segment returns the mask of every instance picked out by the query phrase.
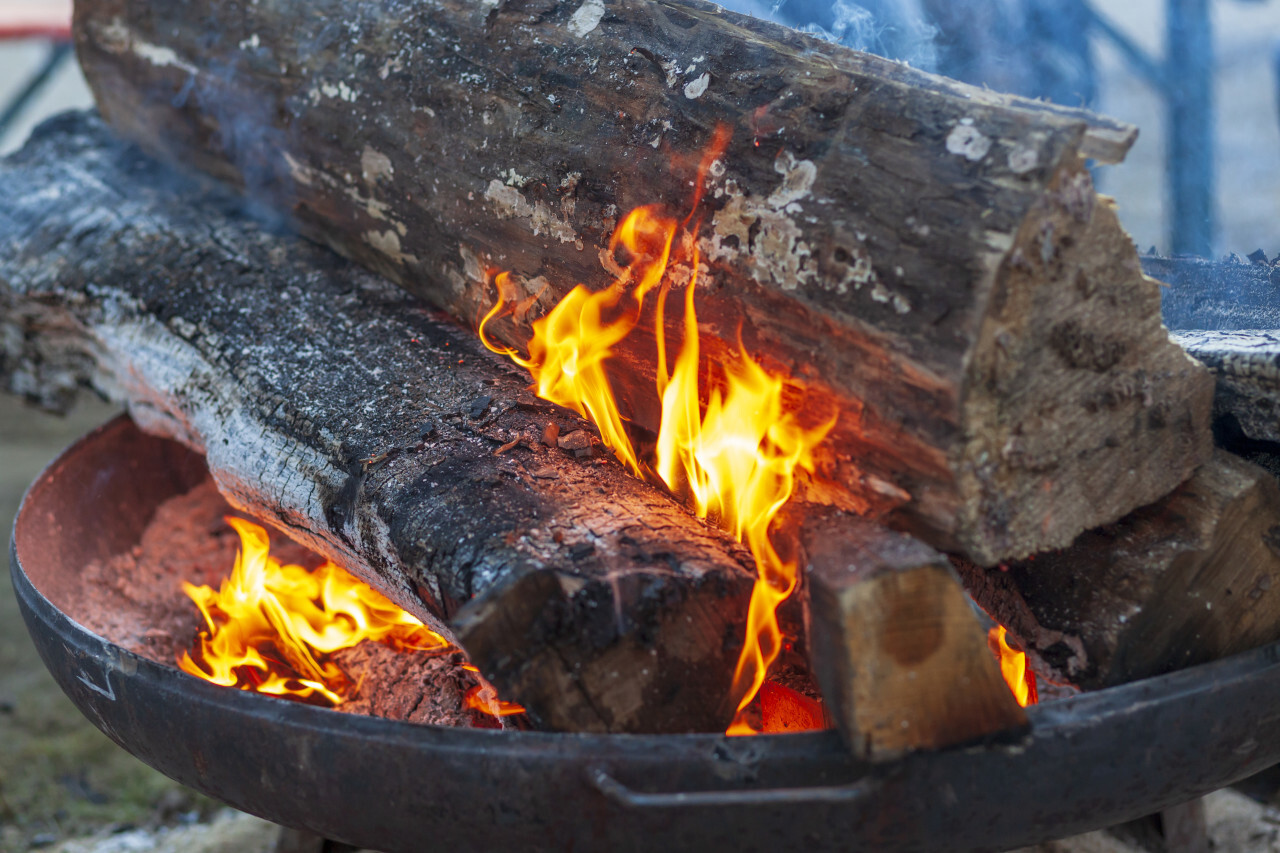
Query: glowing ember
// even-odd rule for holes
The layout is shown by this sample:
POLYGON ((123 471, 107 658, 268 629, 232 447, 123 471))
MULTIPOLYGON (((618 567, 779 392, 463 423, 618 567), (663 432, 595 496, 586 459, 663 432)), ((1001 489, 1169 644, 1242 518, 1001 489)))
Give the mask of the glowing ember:
MULTIPOLYGON (((188 673, 220 685, 335 706, 342 704, 356 688, 329 656, 367 640, 381 642, 399 650, 441 654, 454 650, 449 642, 376 591, 328 560, 312 572, 298 565, 282 564, 270 554, 267 530, 255 523, 229 516, 225 519, 237 532, 241 541, 232 572, 218 590, 183 582, 183 588, 201 610, 207 629, 201 632, 195 655, 184 653, 177 663, 188 673)), ((482 682, 467 697, 467 707, 498 716, 524 712, 522 707, 499 701, 490 685, 482 682)))
POLYGON ((1002 625, 990 629, 987 642, 998 658, 1002 674, 1019 705, 1023 707, 1036 704, 1038 700, 1038 694, 1036 676, 1027 666, 1026 655, 1022 652, 1012 649, 1008 644, 1006 638, 1006 630, 1002 625))
POLYGON ((696 244, 697 224, 689 226, 698 210, 707 170, 723 151, 729 135, 721 128, 699 167, 692 210, 683 221, 663 214, 657 206, 637 207, 626 216, 611 238, 611 253, 624 248, 631 260, 608 288, 595 293, 578 284, 549 314, 535 322, 527 358, 487 337, 484 326, 503 311, 510 286, 508 273, 497 274, 498 300, 479 325, 483 344, 530 370, 540 397, 573 409, 596 424, 604 441, 634 474, 666 485, 673 493, 687 497, 699 517, 712 517, 751 548, 759 575, 750 604, 744 648, 734 673, 733 694, 742 696, 730 734, 755 734, 742 712, 756 695, 783 643, 774 612, 796 587, 798 565, 779 555, 770 537, 770 524, 792 494, 798 469, 813 471, 813 450, 834 424, 834 418, 818 426, 804 426, 782 405, 783 378, 769 374, 740 346, 735 361, 700 365, 699 336, 694 300, 698 281, 705 273, 696 244), (641 458, 633 445, 608 377, 613 347, 629 335, 639 322, 646 296, 656 289, 655 320, 657 355, 657 397, 661 404, 660 428, 653 458, 641 458), (677 264, 685 283, 682 347, 669 367, 663 314, 677 264))

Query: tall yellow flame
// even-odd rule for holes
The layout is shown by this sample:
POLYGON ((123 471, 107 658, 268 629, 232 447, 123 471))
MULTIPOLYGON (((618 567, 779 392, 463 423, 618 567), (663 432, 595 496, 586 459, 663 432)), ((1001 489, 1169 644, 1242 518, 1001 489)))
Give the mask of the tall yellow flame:
POLYGON ((701 362, 695 295, 702 267, 694 238, 698 226, 689 227, 699 204, 706 172, 728 141, 721 130, 700 166, 693 209, 683 222, 662 214, 656 206, 637 207, 626 216, 613 235, 610 250, 627 249, 632 261, 607 288, 594 293, 579 284, 534 325, 527 358, 491 340, 484 327, 502 313, 507 272, 498 274, 498 300, 480 323, 480 336, 485 345, 530 370, 539 396, 577 411, 597 425, 606 444, 634 474, 664 483, 674 494, 687 496, 698 517, 712 517, 749 547, 755 557, 758 577, 749 606, 745 643, 734 673, 733 694, 742 696, 730 734, 752 734, 741 713, 758 692, 783 643, 775 611, 797 586, 798 565, 780 556, 770 537, 770 525, 793 493, 798 470, 814 471, 813 450, 834 425, 834 417, 819 426, 805 426, 783 406, 783 379, 765 371, 740 344, 736 359, 707 367, 707 384, 699 383, 701 362), (646 296, 656 288, 657 396, 661 405, 660 429, 652 458, 642 459, 636 451, 611 386, 609 370, 614 348, 637 326, 646 296), (672 262, 687 263, 691 270, 685 292, 681 349, 669 369, 664 319, 671 282, 667 274, 672 262))
POLYGON ((1020 706, 1025 707, 1038 703, 1038 689, 1035 673, 1028 667, 1025 653, 1013 649, 1007 642, 1007 630, 1002 626, 995 626, 988 631, 988 642, 998 659, 1003 677, 1020 706))

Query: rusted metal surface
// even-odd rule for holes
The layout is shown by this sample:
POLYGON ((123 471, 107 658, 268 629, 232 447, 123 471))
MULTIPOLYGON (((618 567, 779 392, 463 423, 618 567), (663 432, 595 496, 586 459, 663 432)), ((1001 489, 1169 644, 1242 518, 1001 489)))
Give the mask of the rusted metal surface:
POLYGON ((126 547, 157 504, 202 475, 199 458, 164 440, 144 437, 120 419, 80 441, 41 475, 26 497, 11 540, 11 572, 25 618, 44 661, 71 699, 110 737, 153 767, 234 806, 287 825, 391 853, 424 849, 617 850, 999 850, 1125 821, 1200 795, 1280 761, 1280 646, 1270 646, 1199 667, 1028 709, 1032 734, 1018 740, 921 754, 873 767, 849 758, 834 732, 762 737, 577 735, 445 729, 349 715, 211 685, 133 655, 82 629, 55 605, 87 556, 126 547))

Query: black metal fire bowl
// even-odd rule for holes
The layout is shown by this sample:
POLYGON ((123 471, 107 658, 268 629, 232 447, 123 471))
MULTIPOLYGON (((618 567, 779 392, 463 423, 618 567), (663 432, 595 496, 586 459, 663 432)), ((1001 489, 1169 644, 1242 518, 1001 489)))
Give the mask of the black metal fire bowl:
POLYGON ((440 728, 351 715, 216 686, 136 656, 85 630, 61 609, 83 565, 132 547, 159 503, 196 485, 206 475, 201 457, 170 441, 144 435, 122 417, 79 440, 41 474, 25 497, 11 540, 11 572, 24 617, 45 665, 82 712, 117 743, 162 773, 245 811, 345 842, 386 851, 497 849, 647 851, 1001 850, 1122 822, 1214 790, 1280 761, 1280 646, 1274 645, 1195 668, 1030 709, 1031 734, 1018 743, 950 749, 873 767, 850 758, 833 732, 736 738, 713 735, 599 736, 440 728))

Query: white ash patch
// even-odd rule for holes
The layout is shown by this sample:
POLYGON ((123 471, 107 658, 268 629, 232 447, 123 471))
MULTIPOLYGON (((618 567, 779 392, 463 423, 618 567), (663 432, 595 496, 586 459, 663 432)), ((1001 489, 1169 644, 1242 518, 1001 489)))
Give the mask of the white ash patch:
POLYGON ((698 98, 706 92, 710 83, 710 74, 705 72, 685 85, 683 90, 685 98, 693 100, 698 98))
MULTIPOLYGON (((785 290, 794 290, 802 284, 811 284, 819 278, 811 257, 813 250, 803 238, 803 232, 792 217, 800 210, 798 202, 810 196, 817 172, 815 164, 808 160, 797 160, 792 152, 784 151, 774 162, 775 169, 782 177, 781 183, 764 200, 744 194, 731 178, 713 191, 717 198, 728 196, 730 200, 712 218, 712 234, 701 241, 701 248, 711 260, 731 260, 746 257, 752 276, 763 284, 771 283, 785 290)), ((714 173, 710 179, 719 180, 714 173)))
POLYGON ((890 305, 898 314, 908 314, 911 309, 909 302, 900 294, 889 290, 883 283, 877 282, 870 291, 871 298, 877 302, 890 305))
POLYGON ((463 263, 463 273, 469 280, 483 284, 488 280, 485 271, 485 266, 477 255, 468 247, 460 244, 459 255, 463 263))
POLYGON ((787 208, 809 196, 816 179, 817 172, 816 165, 810 160, 797 161, 792 153, 784 150, 774 161, 774 170, 783 177, 783 181, 770 195, 767 200, 768 205, 776 209, 787 208))
POLYGON ((390 158, 370 147, 365 145, 361 155, 361 161, 362 177, 366 182, 373 183, 382 178, 390 178, 394 176, 395 170, 390 158))
POLYGON ((345 81, 339 81, 336 83, 322 82, 308 90, 308 98, 313 106, 318 105, 323 97, 352 103, 356 101, 360 93, 347 85, 345 81))
POLYGON ((946 140, 946 148, 949 153, 962 156, 971 161, 977 162, 985 158, 992 146, 992 140, 973 126, 972 119, 962 119, 952 130, 946 140))
POLYGON ((660 64, 664 72, 666 84, 668 88, 674 88, 680 76, 680 69, 678 64, 673 60, 663 60, 660 64))
POLYGON ((380 79, 387 80, 392 73, 398 72, 404 70, 404 65, 402 59, 398 56, 386 60, 378 73, 380 79))
POLYGON ((567 24, 567 28, 575 37, 582 38, 597 28, 605 13, 605 8, 602 0, 586 0, 574 13, 567 24))
POLYGON ((311 186, 314 182, 315 176, 315 170, 297 160, 287 151, 283 151, 282 155, 289 169, 291 176, 295 182, 305 186, 311 186))
POLYGON ((522 188, 531 182, 531 178, 520 175, 514 168, 509 168, 499 172, 500 177, 507 186, 522 188))
POLYGON ((1022 144, 1015 147, 1008 155, 1008 164, 1011 171, 1019 175, 1025 174, 1035 169, 1039 164, 1039 153, 1037 148, 1022 144))
POLYGON ((366 231, 362 236, 363 240, 373 248, 390 258, 398 264, 403 265, 407 262, 417 263, 417 257, 403 252, 399 233, 392 228, 382 232, 374 230, 366 231))
POLYGON ((118 55, 129 52, 157 67, 174 67, 194 76, 199 72, 195 65, 179 57, 171 48, 153 44, 138 37, 121 18, 115 17, 98 29, 98 40, 102 47, 109 52, 118 55))
POLYGON ((497 179, 492 179, 485 191, 485 198, 493 204, 496 213, 500 219, 517 218, 527 220, 531 232, 536 236, 551 236, 563 243, 574 243, 578 248, 582 248, 582 242, 570 223, 556 215, 544 201, 537 201, 531 204, 517 188, 507 185, 497 179))

